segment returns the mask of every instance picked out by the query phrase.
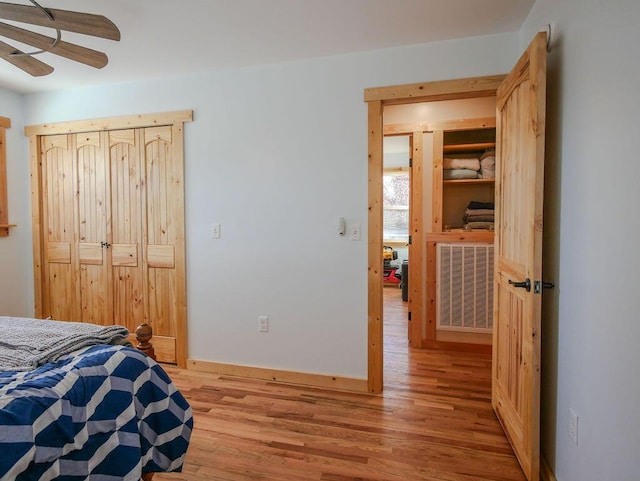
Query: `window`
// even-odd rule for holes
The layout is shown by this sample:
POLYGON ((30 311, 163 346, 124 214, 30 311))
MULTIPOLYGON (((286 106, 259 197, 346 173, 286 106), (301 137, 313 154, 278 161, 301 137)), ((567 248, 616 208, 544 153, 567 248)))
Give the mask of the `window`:
POLYGON ((409 173, 407 169, 403 168, 397 168, 392 170, 385 170, 383 177, 383 238, 385 243, 393 242, 408 243, 409 231, 409 173))

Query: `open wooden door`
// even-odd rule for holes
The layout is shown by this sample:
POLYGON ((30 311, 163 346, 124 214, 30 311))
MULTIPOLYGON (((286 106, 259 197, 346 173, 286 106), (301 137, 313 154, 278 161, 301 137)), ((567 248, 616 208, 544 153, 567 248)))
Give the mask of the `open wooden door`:
POLYGON ((496 267, 494 298, 493 376, 492 399, 494 409, 528 479, 538 481, 540 458, 540 344, 542 273, 542 232, 546 80, 546 33, 539 33, 499 88, 497 94, 496 240, 495 249, 496 267))

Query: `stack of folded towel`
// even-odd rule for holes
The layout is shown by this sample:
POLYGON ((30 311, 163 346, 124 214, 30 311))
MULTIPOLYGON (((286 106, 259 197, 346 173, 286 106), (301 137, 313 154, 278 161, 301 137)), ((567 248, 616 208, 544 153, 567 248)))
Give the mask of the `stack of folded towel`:
POLYGON ((476 158, 443 158, 443 180, 475 179, 479 178, 479 173, 481 166, 479 158, 475 157, 476 158))
POLYGON ((443 160, 443 176, 444 180, 477 179, 477 178, 490 179, 495 179, 495 149, 489 149, 483 153, 480 157, 463 157, 449 158, 445 157, 443 160))
POLYGON ((481 156, 479 160, 480 164, 480 172, 481 178, 488 179, 495 179, 495 149, 489 149, 481 156))
POLYGON ((493 230, 494 226, 495 212, 495 208, 494 203, 471 201, 468 205, 463 218, 464 224, 464 229, 482 229, 493 230))

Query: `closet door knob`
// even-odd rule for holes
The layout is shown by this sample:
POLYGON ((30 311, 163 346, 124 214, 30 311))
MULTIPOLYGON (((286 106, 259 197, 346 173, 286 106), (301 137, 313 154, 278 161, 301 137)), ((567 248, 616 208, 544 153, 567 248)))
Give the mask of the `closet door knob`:
POLYGON ((517 288, 522 288, 526 289, 527 293, 531 291, 531 282, 529 278, 526 278, 525 281, 519 282, 515 282, 511 280, 508 281, 509 284, 512 285, 517 288))

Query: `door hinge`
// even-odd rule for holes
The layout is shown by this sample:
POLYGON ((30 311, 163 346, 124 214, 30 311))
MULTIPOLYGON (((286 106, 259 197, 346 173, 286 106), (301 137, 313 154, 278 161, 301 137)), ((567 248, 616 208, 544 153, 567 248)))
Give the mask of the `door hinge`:
POLYGON ((409 167, 412 168, 413 166, 413 160, 411 157, 409 160, 409 167))
POLYGON ((411 321, 411 312, 408 312, 408 321, 411 321))
POLYGON ((408 244, 411 245, 412 245, 412 237, 413 236, 409 235, 408 240, 408 244))
POLYGON ((550 282, 546 282, 537 280, 538 281, 534 281, 534 293, 536 294, 540 294, 542 293, 542 289, 548 289, 553 288, 555 287, 554 283, 550 282))

